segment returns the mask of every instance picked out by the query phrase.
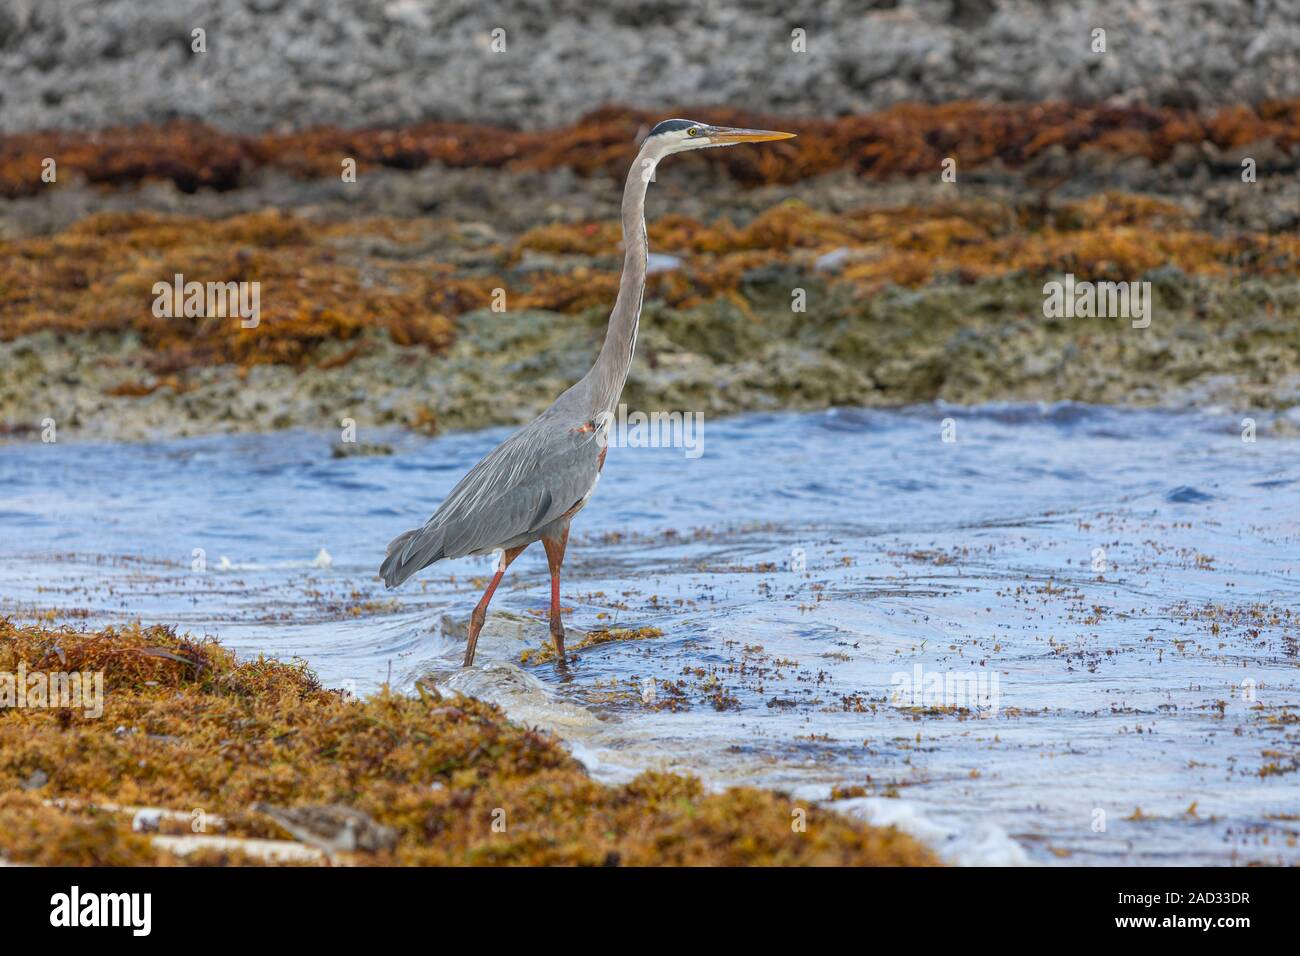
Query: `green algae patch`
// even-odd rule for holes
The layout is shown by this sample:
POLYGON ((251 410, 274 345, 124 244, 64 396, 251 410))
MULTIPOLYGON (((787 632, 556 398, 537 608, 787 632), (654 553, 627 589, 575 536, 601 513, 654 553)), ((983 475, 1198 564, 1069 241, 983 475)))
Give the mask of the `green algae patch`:
POLYGON ((256 804, 319 816, 341 806, 396 834, 395 843, 376 850, 328 848, 318 859, 385 865, 694 865, 839 864, 846 865, 935 865, 931 851, 896 830, 871 827, 782 794, 743 788, 710 794, 695 778, 649 772, 617 788, 595 783, 554 736, 511 723, 495 705, 422 687, 411 697, 385 691, 362 701, 323 687, 305 665, 260 659, 242 661, 215 642, 178 635, 169 627, 137 625, 91 632, 17 624, 0 618, 0 674, 102 674, 102 713, 48 694, 43 704, 0 707, 0 860, 50 865, 243 864, 266 862, 250 851, 266 840, 285 846, 292 834, 256 804), (139 832, 122 808, 163 808, 171 818, 203 819, 221 838, 193 852, 178 849, 178 838, 139 832))
MULTIPOLYGON (((663 636, 663 631, 654 627, 642 628, 612 628, 589 632, 575 643, 566 643, 566 653, 573 653, 609 643, 652 639, 663 636)), ((553 643, 548 643, 535 650, 529 649, 521 652, 521 664, 539 664, 558 660, 553 643)))

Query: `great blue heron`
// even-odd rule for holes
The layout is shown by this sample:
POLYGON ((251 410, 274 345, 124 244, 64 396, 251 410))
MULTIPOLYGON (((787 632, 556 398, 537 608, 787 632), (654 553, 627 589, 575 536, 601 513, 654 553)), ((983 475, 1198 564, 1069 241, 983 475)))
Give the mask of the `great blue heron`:
POLYGON ((532 542, 543 541, 551 575, 550 630, 561 665, 565 661, 564 632, 560 611, 559 578, 572 519, 593 494, 606 458, 608 429, 632 362, 645 285, 648 249, 644 208, 646 191, 658 161, 671 154, 695 149, 792 138, 792 133, 715 126, 682 118, 658 123, 645 138, 627 178, 622 201, 623 267, 617 296, 602 347, 590 371, 539 416, 500 444, 466 474, 422 527, 402 533, 389 544, 380 572, 388 588, 395 587, 419 570, 439 560, 501 552, 495 573, 471 616, 464 665, 471 666, 490 600, 506 569, 532 542))

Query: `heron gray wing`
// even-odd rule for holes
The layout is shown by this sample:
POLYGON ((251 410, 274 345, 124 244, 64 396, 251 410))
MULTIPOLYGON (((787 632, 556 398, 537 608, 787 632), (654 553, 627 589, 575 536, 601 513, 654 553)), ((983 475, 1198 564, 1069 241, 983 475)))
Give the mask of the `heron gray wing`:
POLYGON ((584 430, 556 406, 510 437, 471 469, 422 527, 405 532, 390 542, 380 573, 388 587, 395 587, 411 575, 435 561, 494 550, 538 532, 580 503, 593 487, 599 475, 603 446, 596 431, 584 430))
POLYGON ((403 548, 403 564, 415 558, 424 543, 436 538, 441 557, 452 558, 493 549, 545 527, 578 504, 594 484, 599 473, 601 447, 593 432, 581 432, 567 423, 543 418, 522 429, 487 455, 456 486, 425 525, 403 548))

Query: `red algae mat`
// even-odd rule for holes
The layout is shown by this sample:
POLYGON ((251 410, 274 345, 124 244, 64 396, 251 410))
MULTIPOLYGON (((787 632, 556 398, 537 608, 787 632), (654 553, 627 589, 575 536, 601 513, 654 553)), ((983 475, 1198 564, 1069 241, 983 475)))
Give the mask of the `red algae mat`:
MULTIPOLYGON (((257 168, 281 169, 305 177, 338 177, 344 158, 356 159, 359 168, 417 169, 435 163, 461 168, 573 169, 586 176, 601 171, 621 176, 634 155, 637 135, 673 111, 649 111, 610 106, 589 114, 571 126, 540 132, 461 123, 431 122, 394 129, 320 127, 286 133, 236 134, 193 121, 114 128, 94 132, 42 131, 13 135, 0 140, 0 197, 36 196, 47 185, 41 180, 42 161, 55 158, 61 175, 74 172, 92 183, 117 186, 153 179, 171 180, 183 191, 239 188, 257 168)), ((1300 100, 1284 100, 1201 112, 1133 106, 954 102, 940 105, 904 104, 880 112, 834 119, 801 119, 726 109, 681 107, 674 112, 710 122, 783 129, 798 133, 798 139, 751 151, 710 150, 691 159, 721 167, 742 184, 789 183, 847 167, 862 176, 881 179, 934 173, 945 158, 956 157, 965 170, 997 163, 1019 168, 1057 146, 1071 152, 1088 149, 1114 155, 1142 157, 1156 164, 1167 161, 1180 144, 1210 144, 1224 152, 1266 142, 1289 155, 1300 140, 1300 100)))

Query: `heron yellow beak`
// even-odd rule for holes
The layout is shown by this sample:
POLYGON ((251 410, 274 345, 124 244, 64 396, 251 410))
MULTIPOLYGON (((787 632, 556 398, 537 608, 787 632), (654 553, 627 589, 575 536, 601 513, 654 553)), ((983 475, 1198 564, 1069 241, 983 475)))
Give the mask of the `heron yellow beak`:
POLYGON ((712 143, 726 144, 773 141, 794 138, 796 134, 787 132, 753 129, 727 128, 723 127, 708 131, 708 137, 712 143))

